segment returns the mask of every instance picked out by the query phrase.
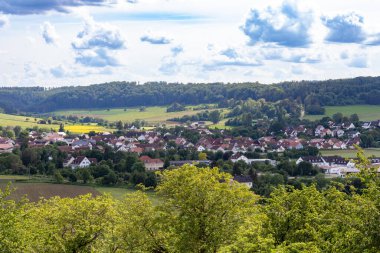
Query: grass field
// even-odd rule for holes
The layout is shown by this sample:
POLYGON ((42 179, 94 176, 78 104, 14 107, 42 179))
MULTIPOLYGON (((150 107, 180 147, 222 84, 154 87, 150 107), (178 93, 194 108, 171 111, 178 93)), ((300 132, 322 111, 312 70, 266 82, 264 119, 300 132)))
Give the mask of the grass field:
MULTIPOLYGON (((19 126, 23 128, 31 128, 35 126, 37 126, 40 128, 52 129, 56 130, 60 129, 58 124, 37 124, 37 121, 41 120, 38 117, 36 121, 34 117, 17 116, 15 115, 4 114, 0 113, 0 126, 9 126, 13 127, 15 126, 19 126)), ((76 124, 74 125, 65 123, 65 128, 66 132, 67 130, 73 133, 87 133, 91 131, 99 132, 110 131, 110 129, 107 129, 103 127, 92 124, 93 125, 82 125, 76 124)))
POLYGON ((325 115, 308 115, 303 118, 311 120, 317 120, 322 118, 325 116, 330 116, 330 117, 334 114, 339 112, 343 114, 345 116, 349 116, 356 113, 361 121, 367 121, 380 119, 380 106, 370 105, 354 105, 352 106, 326 106, 325 108, 326 110, 325 115))
MULTIPOLYGON (((357 151, 355 150, 322 150, 321 153, 325 156, 332 156, 336 155, 341 156, 347 158, 355 158, 357 153, 357 151)), ((371 156, 380 157, 380 148, 369 148, 371 149, 366 149, 364 150, 365 154, 367 157, 371 156)))
POLYGON ((28 176, 22 175, 0 175, 0 180, 28 180, 29 178, 28 176))
POLYGON ((107 110, 106 109, 96 110, 79 110, 57 111, 52 114, 61 115, 66 115, 64 116, 72 115, 80 117, 84 117, 88 116, 97 118, 101 118, 108 121, 113 122, 120 120, 124 122, 132 122, 137 119, 147 121, 148 123, 155 124, 159 123, 174 124, 174 122, 168 122, 167 119, 181 117, 185 115, 193 115, 206 110, 192 110, 192 107, 187 107, 187 111, 173 112, 167 113, 166 111, 167 107, 162 107, 157 106, 153 107, 146 107, 146 110, 142 112, 139 111, 139 108, 127 108, 126 112, 123 108, 119 108, 107 110))

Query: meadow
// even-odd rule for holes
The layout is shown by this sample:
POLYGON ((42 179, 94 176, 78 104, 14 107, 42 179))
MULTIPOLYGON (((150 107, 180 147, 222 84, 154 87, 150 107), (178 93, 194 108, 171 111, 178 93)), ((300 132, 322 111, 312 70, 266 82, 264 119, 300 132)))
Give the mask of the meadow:
MULTIPOLYGON (((19 126, 23 128, 32 128, 36 126, 40 128, 59 130, 59 121, 55 124, 38 124, 37 122, 42 119, 39 118, 13 115, 0 113, 0 126, 6 127, 7 126, 13 127, 15 126, 19 126)), ((113 131, 111 130, 95 124, 74 124, 63 122, 65 125, 65 130, 74 133, 87 133, 91 131, 100 132, 109 131, 113 131)))
POLYGON ((380 119, 380 106, 372 105, 354 105, 350 106, 327 106, 325 107, 326 111, 324 115, 307 115, 303 118, 313 120, 318 120, 326 116, 332 117, 335 113, 341 113, 345 116, 349 116, 356 113, 361 121, 367 121, 376 120, 380 119))
MULTIPOLYGON (((140 108, 126 108, 126 111, 124 108, 102 109, 76 110, 57 111, 50 114, 67 116, 71 115, 74 116, 83 117, 90 116, 88 117, 100 118, 112 122, 121 121, 130 123, 136 120, 143 120, 151 124, 155 124, 162 123, 168 126, 173 126, 178 124, 167 120, 174 118, 179 118, 186 115, 194 115, 200 112, 206 111, 205 109, 197 110, 193 110, 194 107, 190 106, 186 107, 187 111, 173 112, 166 112, 167 107, 163 106, 154 106, 152 107, 146 107, 144 111, 140 111, 140 108)), ((214 128, 225 129, 224 122, 227 120, 223 120, 216 124, 212 124, 212 122, 205 122, 209 127, 214 128)), ((223 111, 225 113, 228 111, 224 108, 223 111)), ((211 104, 208 106, 212 106, 211 104)))
POLYGON ((137 119, 146 121, 149 123, 155 124, 164 122, 171 118, 181 117, 185 115, 194 115, 203 110, 191 110, 191 108, 186 108, 189 110, 177 112, 166 112, 167 107, 153 106, 155 107, 146 107, 144 111, 140 111, 140 108, 127 108, 125 112, 123 108, 104 109, 96 110, 98 109, 81 110, 77 110, 57 111, 52 114, 68 116, 71 115, 80 117, 84 117, 88 116, 92 117, 99 118, 112 122, 118 121, 120 120, 124 122, 132 122, 137 119))

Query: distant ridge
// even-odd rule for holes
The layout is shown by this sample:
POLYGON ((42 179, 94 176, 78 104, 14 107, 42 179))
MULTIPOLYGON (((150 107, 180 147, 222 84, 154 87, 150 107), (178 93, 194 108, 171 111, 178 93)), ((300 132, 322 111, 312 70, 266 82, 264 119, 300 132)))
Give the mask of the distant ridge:
POLYGON ((319 81, 293 81, 267 85, 257 83, 190 83, 184 84, 178 83, 152 82, 141 84, 134 82, 114 82, 84 86, 69 86, 56 88, 30 87, 0 87, 0 109, 7 113, 30 112, 48 112, 57 110, 70 109, 107 108, 120 107, 153 106, 169 105, 175 102, 185 104, 218 103, 228 99, 243 100, 250 98, 257 100, 261 98, 270 101, 275 101, 285 99, 293 99, 302 103, 307 99, 311 99, 322 106, 331 105, 380 104, 380 77, 356 77, 356 78, 319 81))

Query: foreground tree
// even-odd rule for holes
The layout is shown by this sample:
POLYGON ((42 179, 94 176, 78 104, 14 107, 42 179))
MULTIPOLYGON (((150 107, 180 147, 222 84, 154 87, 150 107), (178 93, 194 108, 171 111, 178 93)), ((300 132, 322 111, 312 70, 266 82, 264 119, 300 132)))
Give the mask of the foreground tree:
POLYGON ((162 204, 158 207, 162 215, 163 224, 167 227, 166 231, 170 232, 170 249, 174 252, 216 252, 225 246, 229 245, 236 241, 238 229, 243 225, 246 219, 256 212, 257 208, 256 203, 258 197, 250 191, 247 187, 232 180, 230 175, 225 173, 220 173, 217 168, 212 169, 208 168, 201 169, 194 166, 186 165, 177 170, 165 171, 160 175, 161 183, 157 189, 157 193, 163 200, 162 204))

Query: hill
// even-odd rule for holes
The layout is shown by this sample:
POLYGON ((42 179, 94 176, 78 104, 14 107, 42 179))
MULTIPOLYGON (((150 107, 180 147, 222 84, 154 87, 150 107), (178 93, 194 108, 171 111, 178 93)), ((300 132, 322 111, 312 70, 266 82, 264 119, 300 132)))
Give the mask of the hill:
POLYGON ((380 77, 359 77, 351 79, 343 79, 320 81, 285 82, 276 84, 265 85, 258 83, 230 83, 226 84, 220 83, 190 83, 186 84, 158 82, 146 83, 142 85, 132 82, 115 82, 85 86, 62 87, 51 89, 45 89, 41 87, 22 88, 6 87, 0 88, 0 106, 6 113, 29 112, 46 112, 71 109, 108 108, 118 108, 144 106, 160 106, 178 103, 188 105, 206 103, 220 103, 229 99, 242 100, 249 98, 256 100, 262 98, 268 101, 276 101, 286 99, 296 100, 305 105, 306 110, 315 111, 315 108, 322 106, 351 105, 360 104, 380 104, 380 77))

